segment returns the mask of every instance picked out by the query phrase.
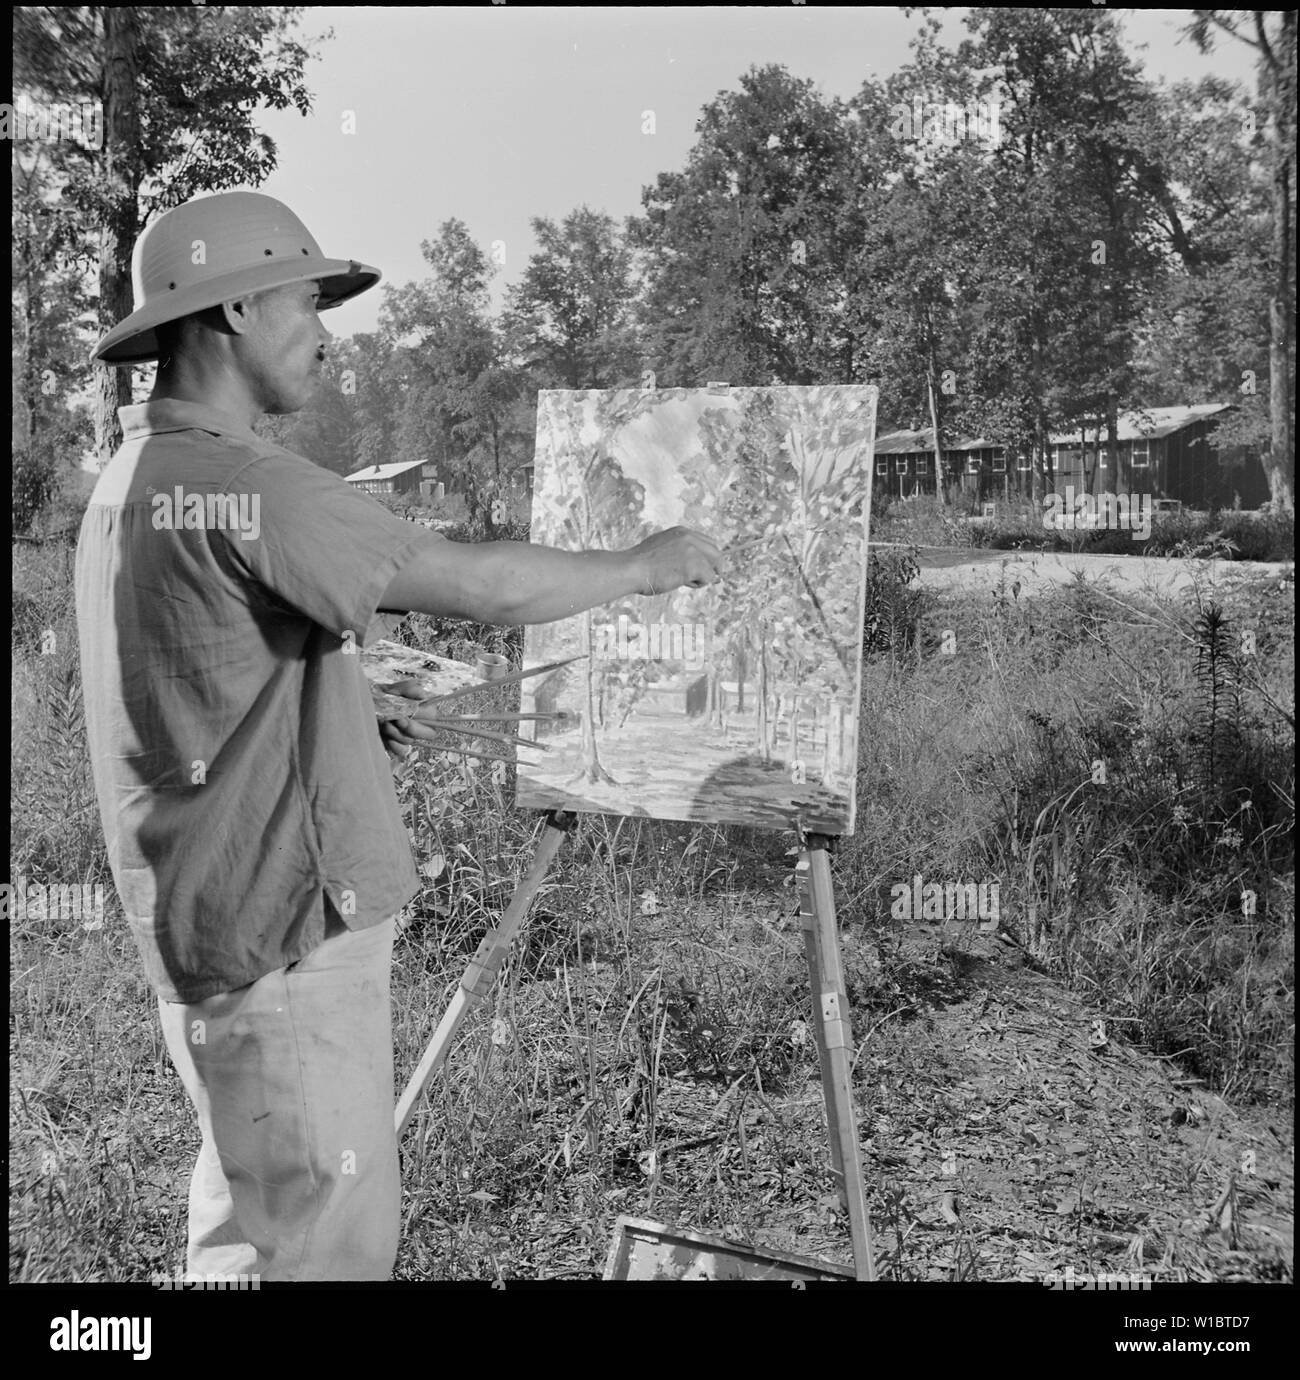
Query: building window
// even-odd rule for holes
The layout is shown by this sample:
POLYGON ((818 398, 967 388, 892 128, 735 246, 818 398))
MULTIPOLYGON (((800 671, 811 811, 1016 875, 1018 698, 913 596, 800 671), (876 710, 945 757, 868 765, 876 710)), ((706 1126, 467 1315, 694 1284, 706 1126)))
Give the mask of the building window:
POLYGON ((1031 472, 1033 468, 1032 455, 1028 452, 1024 452, 1018 457, 1017 464, 1017 470, 1021 472, 1031 472))
POLYGON ((1149 443, 1147 439, 1133 440, 1132 447, 1132 468, 1149 468, 1150 464, 1149 443))
POLYGON ((877 458, 875 465, 875 477, 882 479, 887 477, 888 469, 888 461, 883 458, 877 458))
POLYGON ((894 465, 894 472, 899 475, 907 473, 908 467, 908 457, 904 455, 895 456, 894 465))
POLYGON ((1105 470, 1110 468, 1110 454, 1108 446, 1101 446, 1099 453, 1098 465, 1101 470, 1105 470))
POLYGON ((998 449, 993 452, 992 459, 992 471, 996 474, 1004 474, 1006 471, 1006 461, 1005 450, 998 449))
POLYGON ((917 457, 916 464, 916 472, 921 475, 928 474, 930 470, 930 457, 922 455, 917 457))

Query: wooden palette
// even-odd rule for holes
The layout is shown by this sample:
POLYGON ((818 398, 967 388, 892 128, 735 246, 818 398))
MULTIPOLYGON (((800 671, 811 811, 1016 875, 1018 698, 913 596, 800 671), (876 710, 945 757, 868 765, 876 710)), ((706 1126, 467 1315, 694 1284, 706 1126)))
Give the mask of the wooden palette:
POLYGON ((369 682, 379 720, 412 717, 420 708, 419 700, 391 692, 393 684, 417 682, 419 699, 431 699, 473 686, 489 688, 491 683, 479 678, 473 667, 457 661, 414 649, 386 640, 379 640, 361 650, 362 668, 369 682))

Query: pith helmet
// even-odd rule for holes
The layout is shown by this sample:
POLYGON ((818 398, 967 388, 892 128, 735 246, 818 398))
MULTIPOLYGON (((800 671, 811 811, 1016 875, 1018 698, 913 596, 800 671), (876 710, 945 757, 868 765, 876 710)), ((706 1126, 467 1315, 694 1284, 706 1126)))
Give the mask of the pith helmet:
POLYGON ((158 358, 157 326, 249 294, 297 282, 321 280, 320 310, 333 307, 373 286, 381 277, 380 271, 355 261, 328 259, 297 216, 279 200, 257 193, 229 192, 191 200, 163 214, 146 228, 133 249, 132 268, 135 311, 105 335, 91 355, 109 365, 130 365, 158 358))

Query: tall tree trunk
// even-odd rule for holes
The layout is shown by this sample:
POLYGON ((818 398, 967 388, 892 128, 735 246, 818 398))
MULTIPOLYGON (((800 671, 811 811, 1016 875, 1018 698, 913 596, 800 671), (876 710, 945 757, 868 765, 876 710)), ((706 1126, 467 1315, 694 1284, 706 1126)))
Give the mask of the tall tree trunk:
POLYGON ((927 375, 927 386, 930 416, 931 420, 936 483, 936 494, 940 501, 946 505, 948 500, 943 481, 943 462, 939 420, 939 406, 937 400, 936 362, 934 356, 933 345, 931 341, 928 360, 927 375))
POLYGON ((1291 200, 1295 131, 1297 15, 1292 11, 1281 13, 1281 25, 1268 69, 1269 114, 1272 137, 1273 171, 1272 180, 1273 280, 1269 306, 1270 334, 1269 350, 1271 445, 1265 464, 1272 502, 1283 511, 1294 514, 1294 462, 1293 391, 1294 357, 1293 317, 1294 303, 1294 250, 1291 233, 1291 200))
POLYGON ((581 763, 579 771, 572 780, 593 783, 617 784, 600 764, 595 736, 596 708, 593 661, 593 610, 587 610, 583 617, 583 648, 585 656, 584 675, 585 703, 580 734, 581 752, 581 763))
POLYGON ((838 697, 832 696, 828 708, 823 763, 822 784, 832 788, 836 785, 838 769, 840 760, 844 709, 838 697))
MULTIPOLYGON (((139 160, 140 129, 137 57, 137 16, 134 7, 102 7, 106 46, 102 79, 104 98, 104 166, 108 189, 108 205, 103 219, 99 271, 99 325, 105 333, 132 311, 131 258, 138 222, 139 160)), ((118 409, 131 403, 131 369, 98 365, 95 410, 97 463, 103 468, 122 440, 118 409)))
POLYGON ((856 772, 857 709, 847 706, 840 722, 840 735, 838 745, 838 756, 837 769, 841 778, 852 779, 856 772))
POLYGON ((42 314, 42 279, 35 265, 29 261, 25 263, 24 282, 25 287, 24 338, 21 345, 23 364, 20 396, 25 417, 15 417, 14 436, 22 438, 29 447, 35 440, 38 429, 40 387, 40 372, 31 345, 35 332, 35 326, 42 314))
POLYGON ((1110 463, 1109 492, 1118 493, 1119 475, 1118 402, 1118 394, 1112 389, 1107 392, 1106 405, 1107 449, 1110 463))
POLYGON ((1041 366, 1042 344, 1035 310, 1031 331, 1030 383, 1033 412, 1033 429, 1031 471, 1031 501, 1037 506, 1043 497, 1043 488, 1046 478, 1047 458, 1045 448, 1046 430, 1042 402, 1041 366))
POLYGON ((1098 492, 1098 476, 1100 472, 1100 458, 1102 442, 1102 431, 1103 421, 1098 416, 1095 420, 1093 452, 1091 467, 1086 476, 1087 490, 1090 494, 1098 492))
POLYGON ((768 684, 766 646, 766 625, 760 622, 758 656, 758 675, 755 743, 763 762, 770 761, 771 756, 768 731, 768 684))

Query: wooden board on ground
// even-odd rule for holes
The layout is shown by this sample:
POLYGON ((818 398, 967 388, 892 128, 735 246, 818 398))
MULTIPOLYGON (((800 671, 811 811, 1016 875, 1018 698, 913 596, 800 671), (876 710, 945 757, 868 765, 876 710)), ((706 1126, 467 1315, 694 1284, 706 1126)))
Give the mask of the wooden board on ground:
POLYGON ((853 1268, 774 1251, 761 1251, 744 1244, 622 1215, 617 1220, 604 1274, 606 1280, 644 1280, 682 1282, 695 1280, 792 1281, 800 1280, 829 1281, 854 1280, 853 1268))

